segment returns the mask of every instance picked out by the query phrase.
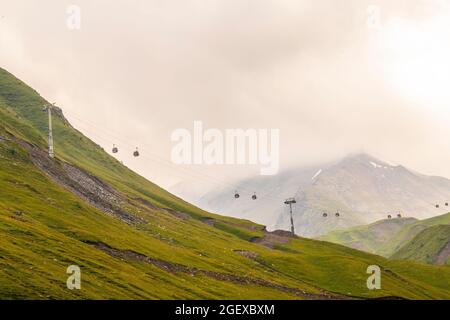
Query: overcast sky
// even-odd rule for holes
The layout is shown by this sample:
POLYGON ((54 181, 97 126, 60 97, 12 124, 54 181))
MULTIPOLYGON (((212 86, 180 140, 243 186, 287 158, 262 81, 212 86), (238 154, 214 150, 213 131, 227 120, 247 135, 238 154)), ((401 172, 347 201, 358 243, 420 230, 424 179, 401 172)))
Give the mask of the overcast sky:
POLYGON ((109 150, 115 142, 121 149, 118 158, 143 175, 166 188, 180 181, 197 181, 203 175, 206 188, 218 187, 208 182, 209 177, 233 179, 259 173, 259 167, 213 166, 180 167, 170 164, 171 132, 178 128, 192 129, 194 119, 202 121, 207 128, 280 128, 281 168, 332 160, 350 153, 365 151, 385 161, 404 165, 420 172, 450 177, 450 2, 434 0, 302 0, 82 0, 65 1, 59 0, 0 0, 0 65, 32 86, 46 98, 62 107, 68 119, 89 137, 109 150), (67 7, 73 3, 81 8, 81 30, 70 30, 67 26, 67 7), (130 155, 136 145, 144 156, 134 160, 130 155))

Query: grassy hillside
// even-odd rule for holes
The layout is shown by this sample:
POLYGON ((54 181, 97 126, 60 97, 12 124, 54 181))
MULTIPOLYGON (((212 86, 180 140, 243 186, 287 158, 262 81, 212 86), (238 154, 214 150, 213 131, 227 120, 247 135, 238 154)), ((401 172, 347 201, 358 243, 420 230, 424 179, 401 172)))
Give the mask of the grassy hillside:
POLYGON ((332 232, 318 238, 322 240, 340 244, 360 250, 372 253, 377 253, 381 246, 390 241, 395 235, 395 234, 405 226, 418 221, 413 218, 397 218, 393 219, 386 219, 370 224, 332 232))
MULTIPOLYGON (((347 229, 335 231, 318 238, 320 240, 336 243, 367 252, 377 254, 386 257, 390 257, 400 250, 416 237, 420 233, 424 230, 430 227, 440 225, 450 225, 450 213, 423 220, 417 220, 413 218, 389 219, 379 221, 369 225, 365 225, 347 229)), ((421 258, 417 261, 423 261, 421 258)))
POLYGON ((450 213, 438 216, 428 219, 418 221, 412 224, 408 225, 403 228, 392 237, 391 241, 381 246, 378 252, 384 256, 388 257, 392 255, 399 250, 406 244, 422 231, 432 226, 441 225, 450 225, 450 213))
POLYGON ((450 225, 439 225, 427 228, 421 232, 406 244, 402 248, 392 255, 393 259, 411 260, 424 263, 437 264, 450 264, 450 225))
MULTIPOLYGON (((116 159, 110 156, 99 146, 88 139, 81 133, 71 127, 61 112, 54 113, 53 124, 55 149, 59 159, 73 164, 96 175, 117 188, 135 196, 141 197, 155 205, 182 210, 198 218, 207 217, 211 215, 194 207, 169 193, 143 178, 119 163, 116 159)), ((38 93, 3 69, 0 69, 0 100, 3 112, 16 120, 14 125, 9 121, 2 121, 6 129, 13 130, 16 135, 38 147, 45 149, 46 145, 48 120, 47 114, 42 111, 43 105, 49 104, 38 93)))
POLYGON ((46 115, 40 110, 46 101, 33 90, 7 72, 0 70, 0 299, 270 299, 378 298, 395 296, 412 299, 450 299, 450 266, 430 266, 401 261, 393 261, 330 243, 266 233, 264 227, 248 221, 218 216, 201 210, 179 199, 129 170, 68 124, 60 112, 55 118, 55 144, 57 156, 53 161, 46 156, 46 115), (378 264, 383 271, 382 290, 370 291, 366 288, 367 265, 378 264), (66 289, 66 270, 69 265, 79 265, 82 272, 82 289, 73 291, 66 289))

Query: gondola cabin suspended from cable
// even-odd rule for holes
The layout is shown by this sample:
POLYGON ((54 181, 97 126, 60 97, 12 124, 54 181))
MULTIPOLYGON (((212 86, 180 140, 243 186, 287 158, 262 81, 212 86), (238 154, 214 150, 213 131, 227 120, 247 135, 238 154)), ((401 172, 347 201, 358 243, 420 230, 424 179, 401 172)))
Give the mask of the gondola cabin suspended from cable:
POLYGON ((440 207, 439 204, 436 204, 436 208, 439 208, 440 207))
POLYGON ((252 195, 252 199, 255 200, 257 199, 256 193, 252 195))
POLYGON ((445 206, 449 206, 449 203, 447 202, 446 201, 445 206))
POLYGON ((134 157, 139 157, 140 155, 139 150, 138 152, 138 148, 137 147, 133 154, 134 157))
POLYGON ((393 217, 390 215, 388 215, 387 218, 390 219, 393 217))
POLYGON ((237 199, 240 197, 239 193, 236 191, 235 190, 234 198, 237 199))
POLYGON ((118 153, 118 149, 115 144, 114 146, 113 144, 112 152, 115 153, 113 154, 118 153))
POLYGON ((340 217, 340 213, 338 212, 336 212, 335 215, 336 217, 340 217))
POLYGON ((323 213, 323 217, 327 217, 329 215, 327 213, 323 213))
POLYGON ((398 213, 397 218, 401 218, 402 216, 403 215, 399 214, 398 213))

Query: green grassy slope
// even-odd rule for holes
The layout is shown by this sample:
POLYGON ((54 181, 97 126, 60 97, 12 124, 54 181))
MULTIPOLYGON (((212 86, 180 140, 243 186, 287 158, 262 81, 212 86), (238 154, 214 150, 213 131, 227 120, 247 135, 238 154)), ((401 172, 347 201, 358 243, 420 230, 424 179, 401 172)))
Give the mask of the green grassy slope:
MULTIPOLYGON (((54 142, 58 158, 93 173, 115 187, 126 192, 132 196, 136 196, 156 205, 183 211, 199 219, 214 216, 185 202, 155 185, 127 168, 114 158, 108 155, 101 147, 94 143, 72 127, 67 122, 61 113, 56 113, 53 118, 54 142)), ((48 120, 47 114, 41 110, 48 102, 40 96, 37 92, 9 73, 5 70, 0 68, 0 101, 3 111, 18 120, 14 125, 14 132, 29 142, 42 148, 46 148, 48 120)), ((8 121, 2 121, 6 128, 12 129, 8 121)), ((243 221, 230 218, 221 218, 230 221, 243 221)))
POLYGON ((439 225, 450 225, 450 213, 448 213, 443 215, 437 216, 429 219, 421 220, 406 226, 403 228, 392 237, 391 241, 381 246, 378 252, 384 256, 388 257, 392 255, 403 247, 407 243, 411 240, 422 231, 429 227, 439 225))
POLYGON ((417 221, 416 219, 410 218, 398 218, 394 219, 386 219, 367 225, 354 227, 347 229, 334 231, 318 238, 322 240, 340 244, 360 250, 372 253, 378 253, 379 248, 391 240, 397 232, 405 226, 417 221))
POLYGON ((241 299, 294 299, 340 297, 374 298, 392 296, 414 299, 424 298, 450 299, 450 266, 430 266, 401 261, 393 261, 330 243, 298 238, 277 244, 272 249, 254 242, 255 238, 266 237, 263 227, 248 221, 218 216, 201 210, 177 198, 129 170, 68 124, 60 114, 55 120, 57 158, 52 162, 38 156, 45 153, 46 115, 41 110, 45 101, 33 90, 0 68, 0 299, 7 299, 241 299), (135 219, 130 223, 92 204, 52 176, 52 172, 66 172, 68 163, 82 170, 111 187, 119 200, 115 206, 135 219), (366 288, 367 265, 378 264, 383 269, 382 290, 371 291, 366 288), (72 264, 80 266, 82 271, 82 289, 73 291, 66 289, 67 267, 72 264))
POLYGON ((421 232, 429 227, 439 225, 450 225, 450 213, 423 220, 418 220, 411 218, 406 218, 387 220, 382 220, 369 225, 365 225, 342 230, 335 231, 318 238, 320 240, 332 242, 386 257, 390 257, 402 248, 421 232))
POLYGON ((410 260, 424 263, 437 264, 450 264, 450 225, 437 225, 425 229, 402 247, 402 248, 392 255, 392 259, 410 260))

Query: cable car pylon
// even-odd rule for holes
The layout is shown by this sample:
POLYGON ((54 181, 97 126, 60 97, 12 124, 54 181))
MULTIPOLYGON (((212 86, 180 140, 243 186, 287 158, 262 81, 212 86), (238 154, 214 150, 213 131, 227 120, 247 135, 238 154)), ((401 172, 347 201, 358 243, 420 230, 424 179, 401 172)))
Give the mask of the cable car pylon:
POLYGON ((287 198, 284 203, 287 205, 289 205, 290 212, 290 216, 291 232, 293 236, 295 235, 294 224, 293 220, 292 205, 296 203, 296 202, 295 198, 287 198))
POLYGON ((44 113, 46 110, 48 113, 48 153, 50 158, 54 158, 54 147, 53 138, 52 119, 52 108, 56 106, 56 104, 54 103, 52 104, 44 105, 43 109, 44 113))

